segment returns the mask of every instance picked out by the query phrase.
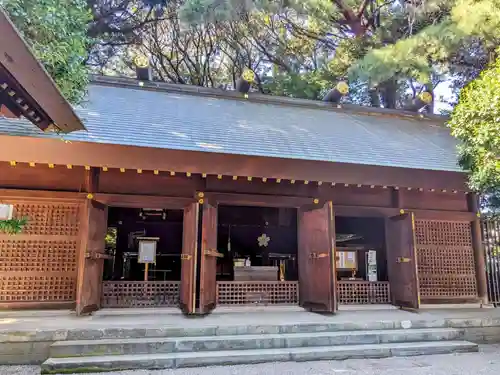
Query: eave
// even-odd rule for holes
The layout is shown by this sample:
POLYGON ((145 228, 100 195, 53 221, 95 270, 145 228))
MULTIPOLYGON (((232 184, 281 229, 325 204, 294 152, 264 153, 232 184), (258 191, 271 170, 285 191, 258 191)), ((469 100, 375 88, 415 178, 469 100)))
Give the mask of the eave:
POLYGON ((66 133, 78 130, 85 130, 84 126, 69 104, 64 98, 54 82, 42 66, 37 60, 28 46, 5 13, 0 9, 0 99, 1 111, 3 115, 14 117, 24 116, 36 126, 45 131, 52 123, 58 131, 66 133))

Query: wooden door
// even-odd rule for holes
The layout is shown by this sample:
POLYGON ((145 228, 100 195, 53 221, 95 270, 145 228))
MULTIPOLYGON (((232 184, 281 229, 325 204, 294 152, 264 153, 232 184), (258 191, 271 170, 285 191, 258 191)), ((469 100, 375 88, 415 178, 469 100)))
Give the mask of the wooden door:
POLYGON ((299 208, 298 223, 298 230, 299 242, 298 254, 299 270, 299 297, 301 306, 312 311, 319 312, 332 312, 336 311, 335 270, 335 265, 334 240, 335 236, 334 229, 334 216, 331 202, 327 202, 323 205, 317 205, 299 208))
POLYGON ((181 274, 180 297, 180 309, 186 314, 191 314, 195 313, 196 291, 196 265, 198 241, 199 219, 199 205, 196 201, 184 208, 183 227, 183 243, 181 259, 181 274))
POLYGON ((107 206, 92 200, 87 200, 83 211, 81 248, 79 260, 77 291, 77 296, 76 311, 77 315, 87 314, 100 309, 103 275, 103 270, 104 260, 109 258, 105 252, 105 238, 107 231, 107 206))
POLYGON ((201 250, 200 273, 200 298, 199 311, 202 315, 208 313, 215 308, 216 304, 217 292, 216 274, 217 270, 217 258, 221 256, 217 249, 217 205, 206 201, 203 205, 202 228, 202 243, 201 250))
POLYGON ((418 275, 417 270, 417 262, 415 246, 415 242, 414 213, 405 213, 387 219, 386 232, 388 273, 393 303, 397 306, 411 308, 418 308, 420 304, 418 275))

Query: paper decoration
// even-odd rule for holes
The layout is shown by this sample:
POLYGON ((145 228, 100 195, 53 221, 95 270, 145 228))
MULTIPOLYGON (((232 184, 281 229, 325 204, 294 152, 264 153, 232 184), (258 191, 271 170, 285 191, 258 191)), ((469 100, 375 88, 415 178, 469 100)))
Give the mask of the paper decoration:
POLYGON ((0 204, 0 220, 10 220, 12 219, 13 211, 13 205, 7 204, 0 204))

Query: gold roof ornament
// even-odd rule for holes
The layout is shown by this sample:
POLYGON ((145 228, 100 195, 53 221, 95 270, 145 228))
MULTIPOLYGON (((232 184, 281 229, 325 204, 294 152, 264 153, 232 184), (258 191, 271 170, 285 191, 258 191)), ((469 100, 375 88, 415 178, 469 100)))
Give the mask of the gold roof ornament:
POLYGON ((136 55, 133 61, 136 66, 140 68, 147 68, 149 65, 149 60, 146 56, 142 55, 136 55))
POLYGON ((253 83, 255 80, 255 74, 252 70, 248 69, 244 69, 242 74, 242 78, 246 81, 250 83, 253 83))

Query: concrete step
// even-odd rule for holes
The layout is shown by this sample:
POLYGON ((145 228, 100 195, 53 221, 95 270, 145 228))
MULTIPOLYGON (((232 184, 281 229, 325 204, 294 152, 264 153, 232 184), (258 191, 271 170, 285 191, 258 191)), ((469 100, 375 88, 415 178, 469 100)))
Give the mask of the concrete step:
POLYGON ((58 341, 51 346, 50 353, 51 358, 83 356, 108 356, 113 355, 184 352, 218 351, 227 350, 249 350, 328 346, 409 342, 436 341, 443 341, 456 340, 462 338, 462 330, 446 328, 436 329, 382 330, 335 332, 301 333, 287 334, 239 335, 172 338, 147 338, 58 341))
POLYGON ((477 344, 464 341, 445 341, 437 342, 400 343, 360 345, 326 346, 315 347, 313 351, 309 347, 297 348, 264 349, 194 352, 145 354, 100 356, 61 358, 50 358, 42 364, 42 374, 59 373, 67 373, 98 372, 137 369, 156 369, 207 366, 208 365, 232 365, 284 361, 340 360, 355 358, 381 358, 393 356, 409 356, 463 352, 473 352, 478 350, 477 344))

